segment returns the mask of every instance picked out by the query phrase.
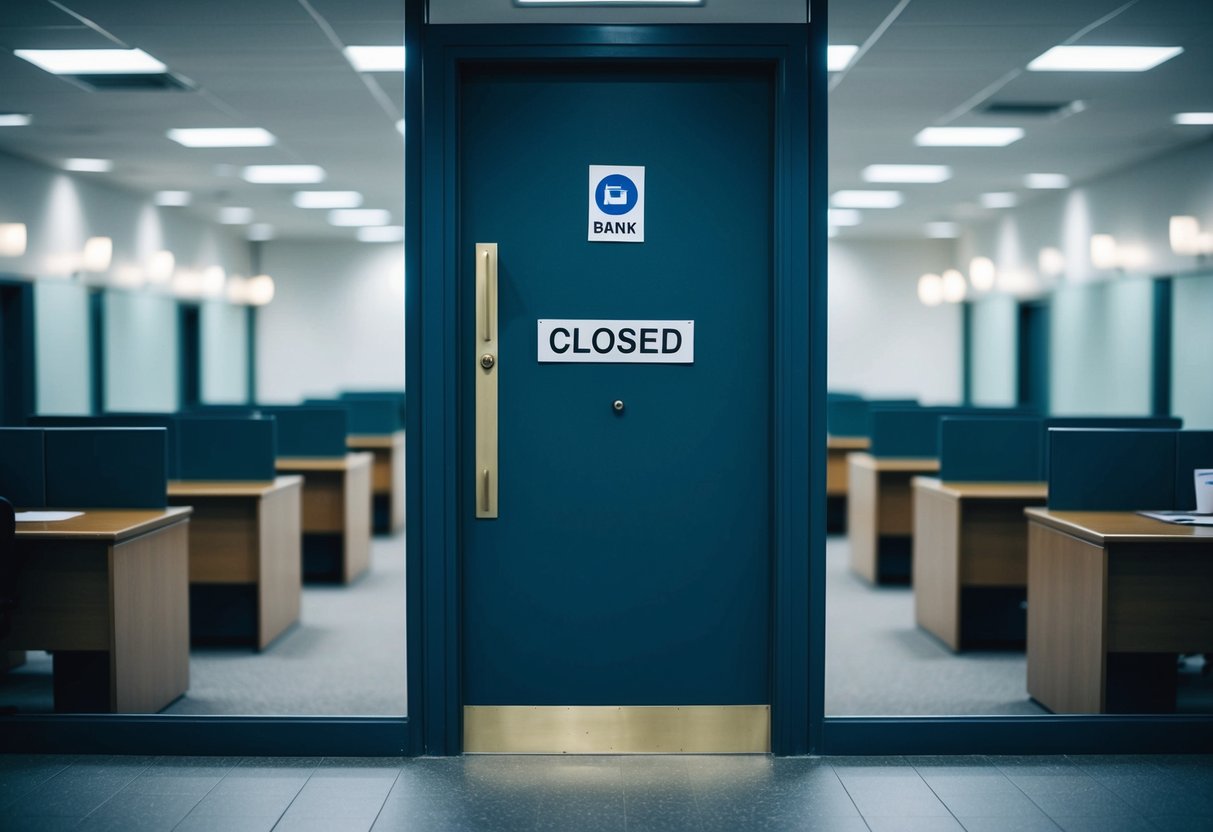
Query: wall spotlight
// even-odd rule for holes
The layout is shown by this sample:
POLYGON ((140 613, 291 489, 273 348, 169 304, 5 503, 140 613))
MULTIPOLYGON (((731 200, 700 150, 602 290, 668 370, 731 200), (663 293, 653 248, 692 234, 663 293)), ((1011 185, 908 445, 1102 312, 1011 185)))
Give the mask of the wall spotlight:
POLYGON ((969 275, 973 288, 979 291, 988 291, 994 288, 997 276, 994 264, 988 257, 976 257, 971 260, 969 275))
POLYGON ((92 237, 86 241, 81 257, 80 266, 83 271, 98 273, 107 271, 111 265, 113 249, 112 239, 108 237, 92 237))
POLYGON ((19 257, 25 253, 27 244, 27 230, 24 223, 0 223, 0 256, 13 257, 19 257))
POLYGON ((943 301, 944 289, 942 276, 931 273, 921 275, 917 287, 917 292, 920 302, 927 306, 937 306, 943 301))

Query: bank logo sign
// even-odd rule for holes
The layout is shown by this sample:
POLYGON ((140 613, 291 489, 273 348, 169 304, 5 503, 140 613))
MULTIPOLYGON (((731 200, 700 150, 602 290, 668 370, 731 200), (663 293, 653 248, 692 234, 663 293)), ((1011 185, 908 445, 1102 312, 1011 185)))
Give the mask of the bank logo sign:
POLYGON ((694 322, 685 320, 572 320, 540 319, 538 323, 538 362, 543 363, 651 363, 694 364, 694 322))
POLYGON ((644 242, 644 184, 645 167, 639 166, 589 165, 589 205, 588 240, 611 242, 644 242))

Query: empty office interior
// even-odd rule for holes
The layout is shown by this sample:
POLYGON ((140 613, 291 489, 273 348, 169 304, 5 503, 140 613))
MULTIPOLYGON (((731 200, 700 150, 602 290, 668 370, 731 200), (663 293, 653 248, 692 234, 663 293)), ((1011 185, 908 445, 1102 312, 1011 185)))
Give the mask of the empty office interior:
MULTIPOLYGON (((847 0, 830 6, 827 421, 811 434, 827 444, 825 713, 834 716, 1211 712, 1208 529, 1134 518, 1134 510, 1192 511, 1193 468, 1213 468, 1206 432, 1213 428, 1213 7, 1180 0, 978 2, 847 0), (1089 576, 1049 573, 1049 553, 1076 540, 1094 551, 1127 534, 1181 564, 1148 612, 1167 625, 1143 639, 1116 609, 1083 606, 1077 623, 1064 621, 1072 599, 1031 592, 1034 573, 1046 592, 1089 576), (1151 47, 1144 66, 1041 70, 1033 65, 1057 45, 1151 47), (966 544, 966 510, 993 523, 966 544), (1059 493, 1102 494, 1108 502, 1053 502, 1059 493), (1031 570, 1030 537, 1042 546, 1044 569, 1031 570)), ((124 514, 102 529, 83 525, 90 516, 18 522, 30 550, 84 534, 102 554, 178 528, 190 506, 188 547, 175 546, 179 608, 158 651, 135 662, 179 666, 177 675, 148 682, 117 664, 97 670, 98 643, 36 628, 63 615, 53 598, 18 599, 12 634, 0 635, 0 707, 19 713, 92 712, 405 715, 404 348, 403 2, 379 0, 198 4, 100 0, 15 0, 0 9, 0 342, 4 343, 0 491, 43 497, 13 501, 19 511, 57 512, 97 506, 124 514), (107 70, 112 81, 22 50, 81 50, 139 48, 152 63, 107 70), (114 503, 113 476, 134 454, 163 455, 164 478, 142 469, 131 501, 114 503), (79 503, 51 500, 73 478, 96 484, 79 503), (20 460, 34 448, 45 463, 34 488, 20 460), (56 449, 73 430, 89 459, 56 449), (243 128, 235 134, 189 133, 191 128, 243 128)), ((571 21, 582 11, 434 0, 432 23, 571 21)), ((1130 597, 1149 550, 1129 554, 1123 583, 1100 584, 1081 598, 1130 597)), ((763 2, 766 19, 805 5, 763 2)), ((634 23, 624 9, 599 18, 634 23)), ((704 15, 736 5, 708 2, 704 15)))

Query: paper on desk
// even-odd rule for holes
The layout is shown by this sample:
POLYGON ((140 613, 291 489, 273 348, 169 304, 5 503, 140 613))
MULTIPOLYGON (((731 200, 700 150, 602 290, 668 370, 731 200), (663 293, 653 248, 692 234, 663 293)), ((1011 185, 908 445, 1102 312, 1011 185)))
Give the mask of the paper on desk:
POLYGON ((1156 512, 1143 511, 1138 514, 1170 523, 1182 525, 1213 526, 1213 515, 1207 514, 1199 514, 1188 512, 1172 512, 1168 511, 1156 512))
POLYGON ((53 522, 66 520, 81 516, 84 512, 74 511, 25 511, 14 514, 17 522, 53 522))

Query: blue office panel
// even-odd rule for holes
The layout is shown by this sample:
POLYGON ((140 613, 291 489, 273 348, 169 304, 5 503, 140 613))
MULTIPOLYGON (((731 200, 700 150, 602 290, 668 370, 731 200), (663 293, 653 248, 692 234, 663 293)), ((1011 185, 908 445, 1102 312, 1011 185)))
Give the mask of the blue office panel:
POLYGON ((1044 480, 1041 449, 1042 439, 1041 420, 1033 418, 977 418, 962 416, 942 418, 940 425, 940 478, 946 481, 1013 482, 1036 482, 1044 480))
POLYGON ((910 457, 933 458, 938 457, 939 443, 939 422, 943 415, 953 415, 959 411, 918 407, 912 408, 876 407, 871 409, 870 418, 871 454, 878 457, 910 457))
POLYGON ((348 413, 345 407, 270 406, 258 408, 261 414, 276 417, 276 457, 342 457, 347 453, 348 413))
POLYGON ((47 428, 45 433, 46 485, 46 505, 58 508, 161 508, 166 507, 168 431, 164 428, 94 428, 47 428))
POLYGON ((396 402, 399 410, 401 426, 405 426, 407 422, 407 393, 402 390, 383 390, 379 391, 369 390, 360 390, 358 391, 346 391, 339 394, 339 398, 343 400, 374 399, 388 399, 396 402))
POLYGON ((177 427, 179 463, 178 480, 273 480, 275 476, 276 421, 273 417, 240 419, 225 417, 179 417, 177 427))
POLYGON ((167 431, 167 444, 166 469, 169 480, 178 477, 178 462, 176 428, 176 420, 172 414, 146 413, 122 413, 108 412, 104 415, 92 416, 34 416, 28 420, 30 425, 49 428, 54 427, 73 428, 102 427, 162 428, 167 431))
POLYGON ((7 498, 16 509, 39 508, 46 506, 44 446, 44 432, 37 428, 0 428, 0 496, 7 498))
POLYGON ((1041 448, 1042 454, 1042 470, 1047 473, 1050 469, 1050 448, 1047 438, 1047 432, 1053 428, 1127 429, 1157 429, 1178 430, 1182 428, 1182 419, 1175 417, 1160 417, 1152 416, 1134 417, 1112 416, 1065 416, 1065 417, 1045 417, 1042 424, 1043 435, 1041 448))
POLYGON ((1194 474, 1195 469, 1213 469, 1213 431, 1178 431, 1176 435, 1175 511, 1191 511, 1196 509, 1194 474))
POLYGON ((349 417, 348 432, 355 435, 381 435, 393 433, 401 429, 400 404, 397 400, 382 398, 357 398, 353 399, 306 399, 303 406, 325 406, 342 407, 346 409, 349 417))
POLYGON ((861 399, 833 399, 826 402, 826 417, 827 433, 832 436, 844 436, 848 437, 867 436, 869 431, 868 420, 868 404, 861 399))
POLYGON ((1048 490, 1048 508, 1056 510, 1119 511, 1172 509, 1175 501, 1176 432, 1169 430, 1051 428, 1046 435, 1049 448, 1048 490))

